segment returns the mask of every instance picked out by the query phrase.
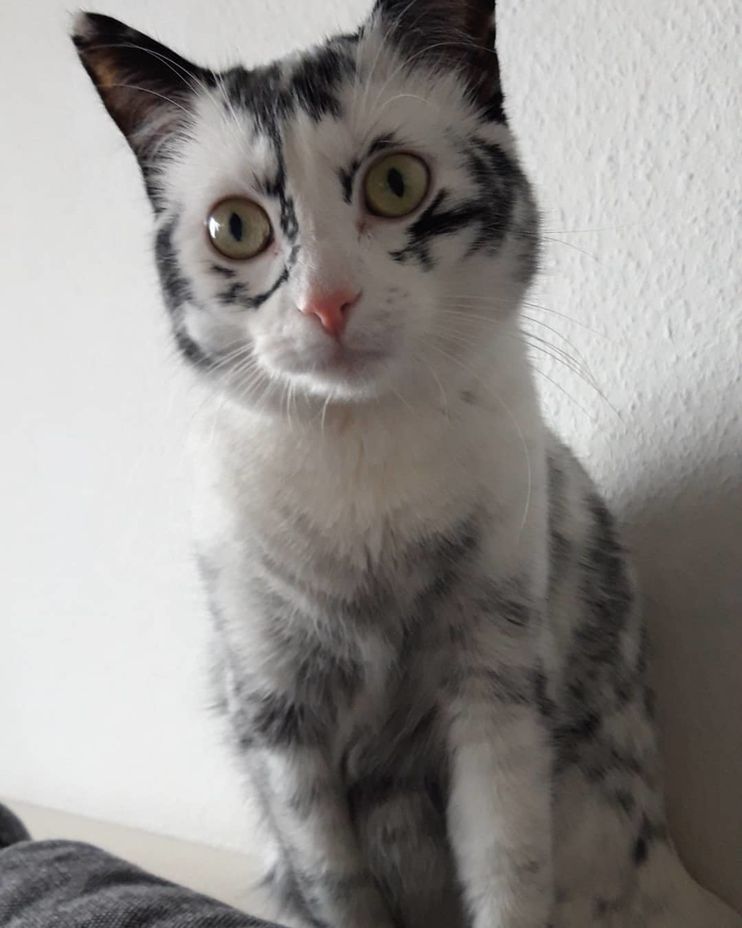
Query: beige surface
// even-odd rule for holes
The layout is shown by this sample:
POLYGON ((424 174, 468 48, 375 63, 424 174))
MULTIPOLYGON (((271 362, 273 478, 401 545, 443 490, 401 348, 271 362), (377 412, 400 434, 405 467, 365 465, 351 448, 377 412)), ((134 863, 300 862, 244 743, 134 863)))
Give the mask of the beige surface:
POLYGON ((265 902, 257 892, 251 890, 259 872, 259 860, 241 854, 161 836, 11 800, 3 800, 24 822, 34 838, 40 840, 61 838, 94 844, 161 877, 184 885, 255 915, 271 915, 265 902))

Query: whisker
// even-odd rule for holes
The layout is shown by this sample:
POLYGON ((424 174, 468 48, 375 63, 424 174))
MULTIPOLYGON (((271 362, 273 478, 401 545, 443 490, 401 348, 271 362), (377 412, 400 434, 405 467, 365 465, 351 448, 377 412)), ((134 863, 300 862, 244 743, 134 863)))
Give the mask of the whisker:
POLYGON ((481 377, 474 375, 457 359, 436 346, 431 346, 441 354, 469 373, 486 389, 488 393, 504 410, 510 419, 518 434, 524 453, 527 471, 527 489, 523 515, 519 531, 519 539, 524 530, 530 510, 533 488, 533 477, 530 453, 523 431, 516 417, 499 395, 494 392, 491 385, 485 383, 481 377))
POLYGON ((420 355, 416 355, 414 360, 422 361, 431 375, 439 391, 444 413, 447 419, 450 419, 450 410, 448 398, 442 383, 433 366, 427 359, 420 355))
POLYGON ((329 394, 326 398, 322 408, 321 419, 321 434, 324 435, 325 433, 326 417, 328 408, 331 401, 331 397, 329 394))
POLYGON ((135 91, 145 93, 163 100, 173 106, 185 113, 190 117, 191 113, 186 107, 166 95, 150 89, 141 86, 125 83, 116 83, 114 84, 107 84, 105 88, 120 89, 126 89, 135 91))
POLYGON ((541 239, 551 244, 558 244, 571 249, 585 256, 598 263, 602 263, 601 259, 596 255, 572 243, 555 238, 554 236, 547 233, 541 232, 541 239))
POLYGON ((393 395, 399 399, 402 404, 414 415, 415 414, 415 410, 410 404, 402 395, 398 390, 394 389, 391 391, 393 395))
POLYGON ((599 423, 596 417, 594 416, 561 385, 538 367, 532 366, 533 371, 546 380, 556 388, 565 396, 588 418, 593 425, 598 425, 599 423))
MULTIPOLYGON (((584 329, 597 337, 610 341, 607 335, 564 313, 543 305, 532 300, 522 299, 518 305, 560 317, 571 323, 584 329)), ((487 305, 501 305, 510 308, 515 305, 513 301, 504 300, 495 296, 483 296, 479 294, 451 294, 449 298, 459 300, 465 299, 487 305)))
MULTIPOLYGON (((555 351, 573 367, 574 371, 584 377, 589 384, 598 391, 600 389, 591 371, 583 359, 579 360, 571 355, 563 349, 538 335, 523 329, 517 329, 520 334, 539 342, 555 351)), ((505 330, 502 321, 498 319, 474 314, 468 312, 464 313, 448 309, 440 312, 457 318, 457 322, 469 323, 477 326, 481 322, 495 326, 498 330, 498 335, 513 337, 513 332, 505 330)), ((554 333, 563 338, 559 332, 554 333)))
MULTIPOLYGON (((591 388, 616 416, 619 420, 623 421, 621 414, 611 402, 601 389, 598 384, 593 382, 580 368, 570 361, 569 355, 565 355, 560 349, 545 340, 541 339, 542 344, 535 344, 527 339, 537 337, 530 333, 526 333, 521 330, 506 332, 499 332, 497 337, 502 336, 521 342, 525 347, 548 357, 556 363, 560 364, 569 371, 577 376, 591 388)), ((457 332, 453 333, 443 328, 436 328, 431 328, 432 334, 439 336, 450 342, 453 341, 463 347, 481 349, 481 342, 473 337, 467 337, 465 333, 457 332)), ((564 388, 538 368, 532 365, 533 369, 555 385, 579 406, 578 401, 565 392, 564 388)), ((583 411, 588 415, 592 422, 597 421, 580 406, 583 411)))

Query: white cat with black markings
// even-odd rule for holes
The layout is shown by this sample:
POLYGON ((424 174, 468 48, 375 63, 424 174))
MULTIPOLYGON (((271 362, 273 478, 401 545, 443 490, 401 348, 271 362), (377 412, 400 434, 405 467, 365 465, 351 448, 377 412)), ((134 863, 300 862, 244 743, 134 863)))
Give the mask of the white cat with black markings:
POLYGON ((139 158, 156 216, 156 256, 176 339, 185 357, 216 392, 198 507, 200 560, 214 618, 220 700, 273 839, 271 887, 296 924, 336 928, 740 928, 742 920, 692 882, 678 861, 667 833, 646 672, 645 632, 628 567, 610 515, 583 469, 544 426, 519 325, 519 306, 539 260, 537 211, 503 109, 492 0, 380 0, 361 30, 260 69, 212 73, 106 16, 80 14, 74 31, 77 49, 105 104, 139 158))

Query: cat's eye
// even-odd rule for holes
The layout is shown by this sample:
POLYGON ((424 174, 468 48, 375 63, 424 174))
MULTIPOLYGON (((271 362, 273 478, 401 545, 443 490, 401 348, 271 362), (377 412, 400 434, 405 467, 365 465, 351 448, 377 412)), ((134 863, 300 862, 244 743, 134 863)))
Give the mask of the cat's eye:
POLYGON ((413 212, 424 200, 430 185, 430 173, 427 165, 422 159, 412 154, 400 152, 383 156, 370 166, 365 178, 365 199, 368 210, 375 215, 386 218, 401 218, 413 212))
POLYGON ((210 240, 214 248, 225 257, 238 261, 248 260, 261 254, 272 241, 272 226, 266 212, 256 203, 246 198, 233 197, 221 201, 213 207, 207 219, 207 229, 210 240))

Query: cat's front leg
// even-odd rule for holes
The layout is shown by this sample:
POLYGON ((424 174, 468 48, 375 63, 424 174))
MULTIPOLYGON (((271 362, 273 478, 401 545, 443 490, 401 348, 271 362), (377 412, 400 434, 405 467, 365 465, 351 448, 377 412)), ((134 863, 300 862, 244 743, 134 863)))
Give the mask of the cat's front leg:
POLYGON ((551 822, 551 761, 549 743, 538 705, 537 680, 533 667, 527 664, 483 664, 478 658, 459 661, 454 689, 450 692, 448 736, 451 770, 448 825, 472 928, 548 928, 553 904, 553 879, 551 822))
POLYGON ((392 923, 385 905, 362 856, 352 828, 346 799, 326 758, 329 752, 301 732, 307 713, 276 700, 267 711, 265 706, 251 718, 251 742, 248 751, 254 778, 271 824, 276 833, 283 858, 279 864, 284 877, 277 887, 282 897, 278 900, 308 925, 330 928, 391 928, 392 923), (261 730, 261 714, 265 724, 261 730))

